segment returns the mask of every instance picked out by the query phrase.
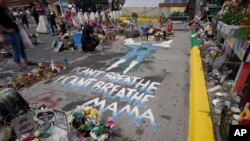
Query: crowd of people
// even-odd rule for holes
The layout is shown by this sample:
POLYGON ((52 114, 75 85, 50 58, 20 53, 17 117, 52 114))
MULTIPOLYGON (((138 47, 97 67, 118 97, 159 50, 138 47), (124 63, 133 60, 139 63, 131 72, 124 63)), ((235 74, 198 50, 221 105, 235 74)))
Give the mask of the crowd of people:
POLYGON ((82 30, 82 51, 87 52, 92 52, 99 43, 93 31, 97 31, 100 33, 105 34, 104 30, 100 30, 102 26, 102 24, 108 27, 108 10, 102 12, 90 13, 90 11, 84 13, 80 10, 73 4, 69 4, 65 10, 62 16, 57 16, 54 9, 49 4, 42 0, 33 2, 30 3, 29 7, 23 8, 8 8, 5 4, 5 0, 0 0, 0 18, 5 20, 0 20, 0 27, 1 33, 9 42, 12 49, 14 61, 21 70, 25 69, 28 62, 22 37, 24 34, 20 31, 25 31, 24 29, 30 29, 30 21, 34 20, 38 29, 41 23, 47 23, 46 27, 49 27, 51 32, 53 36, 60 34, 59 36, 62 37, 65 33, 69 32, 74 29, 82 30), (41 16, 46 16, 45 22, 44 20, 41 16), (98 27, 99 29, 94 30, 95 27, 98 27), (21 57, 24 60, 21 63, 21 57))
MULTIPOLYGON (((77 30, 82 32, 81 40, 83 52, 93 52, 99 43, 96 35, 102 35, 104 36, 108 34, 110 25, 120 27, 117 23, 120 13, 117 11, 111 11, 107 8, 98 11, 94 13, 90 9, 86 11, 79 9, 73 4, 69 4, 65 10, 64 8, 63 14, 56 15, 56 11, 46 1, 42 0, 38 0, 34 2, 30 2, 29 7, 23 8, 16 8, 8 9, 5 5, 5 0, 0 0, 0 18, 5 20, 0 20, 0 29, 5 38, 9 40, 12 47, 13 57, 15 62, 21 70, 25 69, 28 62, 25 52, 25 43, 27 38, 23 39, 22 36, 27 36, 25 29, 30 29, 30 22, 33 18, 37 26, 37 31, 38 33, 45 28, 49 27, 52 36, 57 35, 60 37, 67 33, 71 34, 71 30, 77 30), (21 57, 25 61, 21 64, 21 57)), ((159 17, 159 26, 155 25, 150 22, 146 28, 146 35, 152 35, 160 31, 164 34, 164 40, 167 35, 173 35, 173 25, 170 19, 166 22, 165 17, 159 17)), ((132 12, 131 19, 130 20, 134 27, 138 27, 137 22, 138 15, 136 12, 132 12)))

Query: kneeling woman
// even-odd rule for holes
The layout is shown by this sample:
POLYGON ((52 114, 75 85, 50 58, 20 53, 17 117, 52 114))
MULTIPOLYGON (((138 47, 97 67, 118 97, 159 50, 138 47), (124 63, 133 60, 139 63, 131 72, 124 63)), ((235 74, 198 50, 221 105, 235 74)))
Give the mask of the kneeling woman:
POLYGON ((83 28, 82 33, 81 41, 82 43, 82 51, 85 52, 93 52, 97 46, 98 46, 99 42, 96 38, 95 34, 94 33, 94 27, 96 27, 96 21, 94 20, 90 20, 89 23, 86 23, 83 28))

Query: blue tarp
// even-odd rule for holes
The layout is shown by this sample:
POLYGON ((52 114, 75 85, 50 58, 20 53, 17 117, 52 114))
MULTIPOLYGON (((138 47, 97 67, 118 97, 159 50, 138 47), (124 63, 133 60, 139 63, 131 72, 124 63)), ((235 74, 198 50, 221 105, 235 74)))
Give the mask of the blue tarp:
POLYGON ((82 46, 81 42, 81 38, 82 34, 80 33, 76 33, 78 34, 75 34, 71 36, 74 43, 77 48, 81 48, 82 46))

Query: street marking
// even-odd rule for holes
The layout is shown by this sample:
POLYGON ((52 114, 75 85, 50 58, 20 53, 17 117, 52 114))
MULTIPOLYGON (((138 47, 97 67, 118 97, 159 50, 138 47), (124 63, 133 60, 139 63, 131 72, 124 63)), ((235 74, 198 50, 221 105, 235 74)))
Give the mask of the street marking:
POLYGON ((139 64, 155 50, 161 47, 165 48, 169 48, 171 43, 173 42, 172 40, 163 42, 162 43, 154 44, 146 44, 134 42, 132 39, 128 39, 126 40, 125 41, 125 45, 126 45, 133 50, 126 52, 128 53, 124 56, 119 59, 121 60, 119 60, 106 69, 106 71, 110 71, 110 70, 118 67, 122 64, 127 63, 132 59, 132 60, 129 65, 123 72, 124 75, 132 69, 139 64))
POLYGON ((87 56, 88 55, 84 56, 78 58, 71 61, 70 62, 69 64, 72 64, 76 62, 84 60, 87 56))

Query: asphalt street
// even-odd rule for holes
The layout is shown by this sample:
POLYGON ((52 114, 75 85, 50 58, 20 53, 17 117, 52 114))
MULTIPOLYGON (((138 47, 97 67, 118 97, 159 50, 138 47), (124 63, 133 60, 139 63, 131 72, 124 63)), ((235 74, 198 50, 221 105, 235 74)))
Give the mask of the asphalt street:
MULTIPOLYGON (((140 53, 132 53, 133 49, 123 44, 124 39, 120 39, 113 42, 108 42, 98 46, 100 52, 91 54, 82 53, 78 51, 54 52, 51 47, 51 43, 57 37, 44 34, 39 34, 39 38, 44 42, 31 49, 27 50, 28 58, 35 62, 49 62, 52 60, 62 63, 65 58, 69 61, 68 69, 63 71, 53 78, 39 82, 28 88, 21 89, 20 92, 28 102, 40 102, 44 103, 51 108, 61 109, 67 111, 71 110, 78 105, 86 104, 90 104, 101 102, 105 102, 105 106, 99 103, 99 106, 104 108, 103 113, 103 119, 112 116, 116 116, 116 126, 112 131, 110 138, 111 141, 183 141, 187 140, 189 103, 189 66, 190 44, 190 31, 176 31, 174 37, 170 37, 173 41, 170 48, 158 48, 151 51, 147 48, 142 48, 140 53), (118 92, 122 88, 126 89, 126 95, 129 89, 136 90, 128 100, 122 100, 123 93, 115 94, 115 84, 118 92), (88 85, 79 89, 79 85, 84 86, 83 82, 79 82, 87 79, 91 80, 88 85), (97 90, 101 86, 99 93, 93 90, 94 86, 97 90), (111 97, 111 89, 116 96, 111 97), (113 76, 112 80, 103 78, 113 76), (127 80, 129 84, 125 84, 125 80, 127 80), (133 78, 136 81, 132 82, 133 78), (127 71, 124 75, 125 69, 127 71)), ((16 72, 12 59, 8 58, 1 61, 1 79, 11 76, 16 72)), ((35 30, 28 30, 29 34, 35 30)))

